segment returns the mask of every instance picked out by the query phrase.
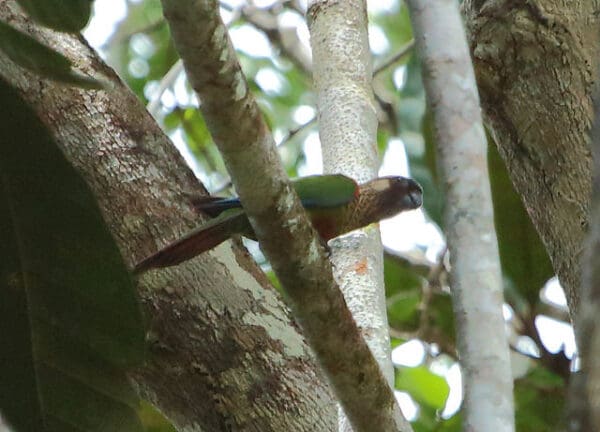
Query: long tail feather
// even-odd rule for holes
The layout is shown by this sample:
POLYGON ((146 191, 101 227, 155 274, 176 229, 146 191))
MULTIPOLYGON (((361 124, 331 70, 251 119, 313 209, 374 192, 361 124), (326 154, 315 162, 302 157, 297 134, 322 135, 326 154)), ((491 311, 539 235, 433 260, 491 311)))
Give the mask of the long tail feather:
POLYGON ((212 197, 208 196, 194 199, 192 203, 194 207, 197 211, 201 211, 206 214, 212 217, 216 217, 226 210, 234 208, 241 208, 241 204, 238 198, 234 198, 212 197))
POLYGON ((133 271, 137 274, 147 271, 154 268, 160 268, 174 266, 190 259, 217 246, 226 240, 232 235, 238 233, 242 233, 249 223, 243 211, 240 210, 231 212, 218 218, 209 221, 191 232, 182 238, 170 244, 136 264, 133 271))

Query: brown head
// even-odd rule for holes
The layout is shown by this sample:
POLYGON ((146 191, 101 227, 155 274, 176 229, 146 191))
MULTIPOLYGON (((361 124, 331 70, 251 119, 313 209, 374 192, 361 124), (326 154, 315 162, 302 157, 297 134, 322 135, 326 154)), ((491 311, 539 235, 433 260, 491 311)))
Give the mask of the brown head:
POLYGON ((422 205, 422 189, 418 183, 412 179, 398 176, 389 176, 374 179, 360 186, 361 201, 365 198, 367 206, 371 208, 373 213, 370 212, 369 219, 375 221, 391 217, 403 211, 417 209, 422 205))

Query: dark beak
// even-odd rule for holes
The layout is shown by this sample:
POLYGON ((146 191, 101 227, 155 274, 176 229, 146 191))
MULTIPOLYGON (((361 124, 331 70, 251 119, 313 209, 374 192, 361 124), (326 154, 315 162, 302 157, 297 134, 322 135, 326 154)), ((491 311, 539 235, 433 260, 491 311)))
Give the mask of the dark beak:
POLYGON ((423 200, 423 194, 421 186, 418 183, 411 179, 407 179, 408 181, 407 190, 407 194, 404 199, 407 208, 414 209, 421 207, 423 200))

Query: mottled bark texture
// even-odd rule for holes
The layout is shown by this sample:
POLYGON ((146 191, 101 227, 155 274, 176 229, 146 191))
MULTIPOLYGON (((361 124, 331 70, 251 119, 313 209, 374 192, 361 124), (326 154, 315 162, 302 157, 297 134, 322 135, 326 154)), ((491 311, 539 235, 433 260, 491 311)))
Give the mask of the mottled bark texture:
MULTIPOLYGON (((242 249, 227 242, 215 250, 175 268, 147 273, 140 278, 138 287, 149 323, 150 355, 146 365, 132 374, 140 395, 155 403, 181 431, 284 431, 336 430, 336 406, 307 346, 281 300, 261 272, 242 249)), ((81 173, 93 191, 126 262, 131 265, 198 224, 200 219, 189 206, 189 194, 205 193, 164 134, 136 98, 101 61, 83 41, 73 37, 44 30, 23 19, 13 0, 0 1, 0 18, 45 41, 71 58, 80 70, 94 76, 105 75, 115 88, 108 92, 83 91, 50 83, 21 70, 0 54, 0 77, 16 87, 55 136, 65 155, 81 173)))
POLYGON ((397 431, 403 420, 397 403, 349 311, 333 276, 331 266, 320 240, 309 222, 283 168, 272 138, 245 80, 228 35, 219 14, 217 1, 213 0, 162 0, 165 17, 169 23, 175 44, 183 60, 190 83, 200 98, 202 112, 208 127, 220 151, 264 253, 269 260, 289 299, 296 316, 356 431, 397 431))
MULTIPOLYGON (((314 0, 309 2, 307 14, 313 57, 313 78, 318 100, 318 123, 323 157, 324 171, 328 173, 342 173, 362 182, 377 176, 379 165, 377 150, 377 114, 374 102, 372 83, 372 62, 368 39, 368 22, 366 0, 337 1, 333 0, 314 0)), ((332 258, 336 278, 352 313, 389 384, 393 388, 394 373, 391 357, 389 332, 383 275, 383 250, 379 230, 375 225, 331 241, 332 258)), ((351 430, 345 417, 340 415, 341 431, 351 430)), ((405 421, 404 430, 410 430, 410 425, 405 421)))
MULTIPOLYGON (((325 172, 345 174, 361 182, 377 177, 380 163, 377 152, 377 118, 372 87, 372 61, 368 41, 368 21, 365 0, 354 0, 341 2, 328 0, 317 0, 309 3, 308 18, 314 65, 313 77, 318 99, 318 122, 325 172)), ((391 362, 389 331, 383 279, 383 252, 379 230, 373 226, 332 242, 332 259, 335 264, 336 276, 350 309, 387 378, 388 382, 393 385, 394 372, 391 362)))
POLYGON ((480 111, 477 87, 465 35, 456 0, 407 0, 417 48, 421 61, 428 104, 434 115, 435 134, 445 195, 444 219, 451 264, 450 280, 464 390, 463 431, 485 431, 514 432, 513 384, 508 345, 502 311, 502 279, 496 235, 494 225, 491 191, 487 166, 487 144, 480 111))
POLYGON ((465 0, 463 7, 485 120, 491 131, 512 179, 546 247, 561 282, 566 291, 572 319, 576 314, 579 299, 580 259, 584 234, 588 224, 588 211, 591 188, 591 157, 588 135, 593 116, 592 93, 596 76, 596 63, 599 53, 597 0, 531 0, 525 1, 503 0, 465 0))

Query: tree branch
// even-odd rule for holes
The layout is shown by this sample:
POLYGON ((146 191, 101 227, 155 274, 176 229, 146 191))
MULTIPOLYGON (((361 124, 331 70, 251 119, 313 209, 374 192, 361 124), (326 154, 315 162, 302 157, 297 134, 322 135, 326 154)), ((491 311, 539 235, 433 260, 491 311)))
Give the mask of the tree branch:
POLYGON ((299 69, 305 73, 309 73, 312 69, 312 60, 311 55, 306 46, 302 44, 294 28, 282 28, 279 24, 277 18, 277 13, 274 9, 283 5, 276 3, 273 7, 266 9, 258 8, 252 5, 248 5, 242 8, 242 17, 255 27, 263 32, 274 46, 279 47, 280 51, 294 63, 299 69))
POLYGON ((376 67, 373 72, 373 77, 375 77, 396 63, 401 60, 414 48, 415 44, 414 38, 407 43, 403 46, 395 53, 376 67))
POLYGON ((222 155, 263 250, 291 301, 297 317, 357 432, 370 430, 391 431, 399 429, 396 420, 400 411, 394 397, 348 310, 333 277, 330 263, 281 165, 274 143, 241 71, 225 27, 220 18, 216 1, 206 0, 186 1, 162 0, 165 15, 170 25, 174 41, 184 63, 189 80, 199 97, 204 118, 222 155))
MULTIPOLYGON (((227 243, 214 250, 177 267, 144 275, 137 285, 148 320, 150 349, 146 364, 131 374, 141 396, 152 402, 169 417, 180 431, 218 430, 293 431, 337 430, 336 411, 329 389, 320 378, 320 372, 311 353, 277 293, 269 284, 265 276, 242 249, 227 243)), ((17 67, 0 52, 0 78, 15 86, 51 132, 64 154, 80 172, 95 194, 106 221, 127 263, 132 264, 168 242, 177 238, 200 222, 187 197, 205 193, 176 150, 135 96, 81 39, 40 28, 24 18, 14 0, 0 1, 0 19, 42 40, 69 57, 85 74, 107 76, 114 88, 109 92, 86 91, 45 81, 17 67)))
MULTIPOLYGON (((313 75, 318 101, 320 134, 325 172, 345 174, 362 182, 377 176, 379 165, 376 145, 378 124, 373 96, 371 55, 368 42, 366 4, 363 0, 344 1, 314 0, 309 2, 307 14, 314 60, 313 65, 313 75)), ((394 379, 383 277, 383 249, 378 228, 371 227, 331 241, 332 259, 335 265, 335 274, 351 311, 387 379, 389 386, 393 387, 394 379)), ((401 430, 411 430, 410 425, 405 420, 401 430)))
POLYGON ((180 73, 183 72, 183 64, 181 60, 177 60, 161 80, 159 86, 149 102, 146 107, 149 112, 155 119, 158 118, 159 110, 161 106, 161 100, 162 96, 166 90, 173 86, 180 73))
POLYGON ((593 119, 592 96, 600 47, 598 40, 599 17, 595 2, 584 0, 539 0, 523 2, 508 0, 489 2, 466 0, 463 5, 486 123, 492 131, 500 153, 507 166, 510 177, 546 247, 554 268, 565 290, 570 311, 573 319, 579 302, 580 258, 584 236, 588 222, 588 209, 591 192, 591 157, 588 133, 593 119))
POLYGON ((486 139, 481 118, 476 84, 457 2, 453 0, 440 0, 425 2, 418 0, 408 0, 408 5, 417 45, 423 65, 423 76, 428 102, 434 114, 436 138, 446 197, 445 222, 451 265, 450 277, 457 328, 458 345, 465 386, 464 404, 465 413, 463 430, 514 431, 513 386, 508 346, 502 312, 502 280, 494 222, 486 154, 486 139))

